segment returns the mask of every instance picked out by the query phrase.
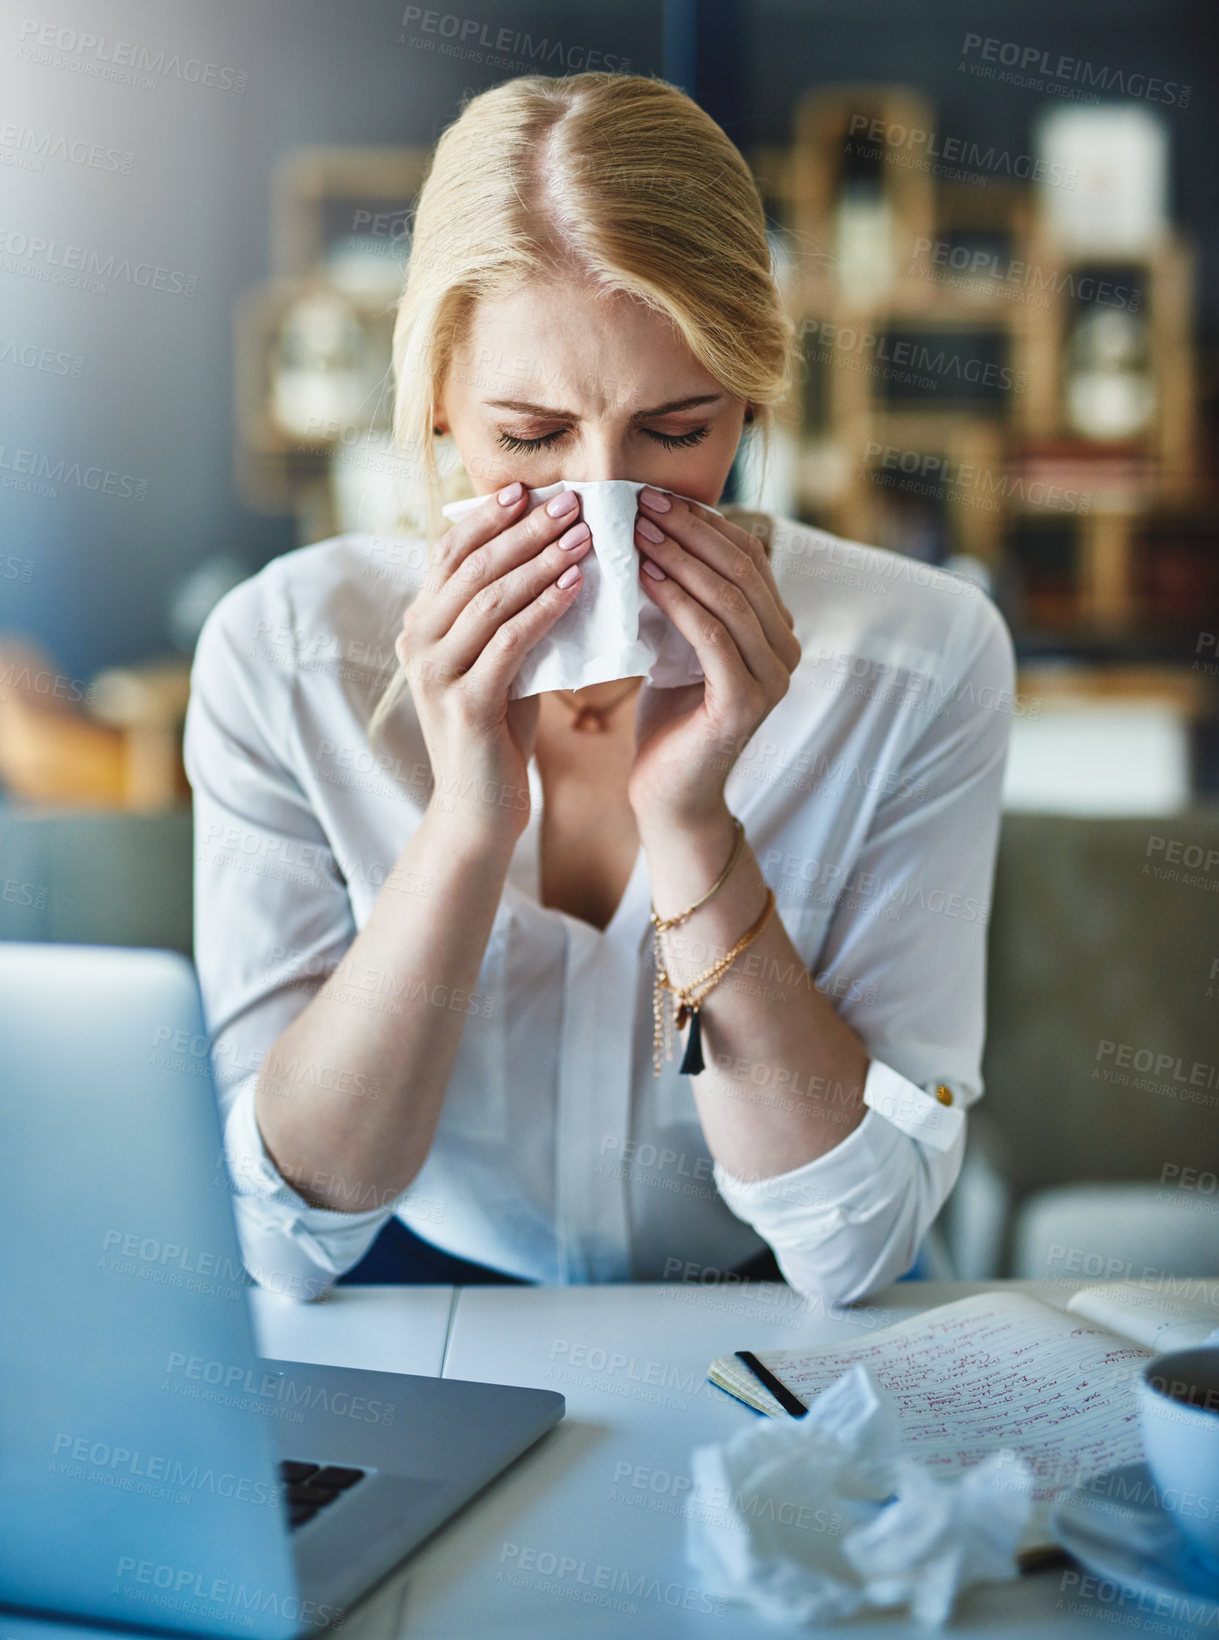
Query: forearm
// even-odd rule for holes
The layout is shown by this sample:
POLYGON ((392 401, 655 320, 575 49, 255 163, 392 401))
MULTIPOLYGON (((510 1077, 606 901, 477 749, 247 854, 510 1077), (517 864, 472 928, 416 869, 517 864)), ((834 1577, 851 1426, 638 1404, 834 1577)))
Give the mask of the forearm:
POLYGON ((448 814, 429 809, 387 877, 363 929, 307 1007, 274 1042, 260 1067, 254 1104, 263 1144, 282 1176, 312 1205, 355 1212, 391 1202, 408 1187, 427 1158, 467 1017, 466 999, 474 990, 511 857, 513 838, 490 839, 463 831, 448 814))
MULTIPOLYGON (((833 1149, 861 1122, 865 1111, 862 1100, 869 1059, 866 1047, 821 994, 776 913, 700 1004, 704 1071, 691 1078, 695 1099, 711 1155, 731 1176, 748 1180, 772 1177, 808 1163, 833 1149)), ((662 958, 676 985, 687 984, 736 943, 765 909, 767 886, 747 839, 740 858, 722 887, 686 921, 662 936, 662 958)), ((730 812, 721 806, 697 824, 640 826, 658 916, 675 915, 706 892, 728 860, 735 839, 730 812)))

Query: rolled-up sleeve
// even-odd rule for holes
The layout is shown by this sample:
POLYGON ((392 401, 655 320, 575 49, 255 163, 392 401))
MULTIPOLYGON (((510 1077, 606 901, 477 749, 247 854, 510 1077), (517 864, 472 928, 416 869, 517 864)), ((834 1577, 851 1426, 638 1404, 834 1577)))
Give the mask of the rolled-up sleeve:
POLYGON ((716 1186, 727 1205, 771 1246, 784 1276, 797 1291, 828 1305, 856 1302, 910 1271, 923 1238, 957 1180, 964 1153, 968 1108, 983 1093, 987 937, 1016 674, 1012 636, 994 603, 978 592, 956 621, 937 697, 914 713, 892 793, 881 800, 830 921, 820 963, 830 995, 846 992, 836 1009, 869 1050, 862 1120, 836 1147, 803 1166, 772 1178, 743 1181, 715 1167, 716 1186))
POLYGON ((203 626, 193 661, 183 751, 194 811, 194 955, 208 1031, 239 1237, 245 1265, 258 1284, 300 1299, 324 1298, 336 1276, 357 1263, 395 1207, 393 1202, 355 1213, 313 1207, 284 1181, 265 1149, 256 1121, 254 1095, 259 1064, 276 1039, 304 1009, 345 953, 356 932, 345 882, 314 811, 285 761, 296 674, 292 627, 274 563, 221 598, 203 626))

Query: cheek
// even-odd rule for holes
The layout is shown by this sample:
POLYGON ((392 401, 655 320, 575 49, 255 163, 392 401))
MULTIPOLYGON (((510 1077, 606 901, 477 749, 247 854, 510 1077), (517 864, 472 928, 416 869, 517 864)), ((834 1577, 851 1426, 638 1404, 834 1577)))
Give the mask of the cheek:
POLYGON ((522 458, 497 448, 493 440, 479 439, 472 442, 454 438, 466 472, 478 493, 487 493, 519 478, 535 487, 522 468, 513 464, 522 462, 522 458))
POLYGON ((730 435, 715 434, 689 454, 693 457, 683 469, 682 482, 672 487, 709 507, 716 507, 730 472, 737 445, 730 435))

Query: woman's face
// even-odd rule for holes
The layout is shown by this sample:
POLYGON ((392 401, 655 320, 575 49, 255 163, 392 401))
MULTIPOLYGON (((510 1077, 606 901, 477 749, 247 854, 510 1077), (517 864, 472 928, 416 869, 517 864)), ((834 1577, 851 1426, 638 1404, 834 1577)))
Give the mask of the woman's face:
POLYGON ((622 479, 657 485, 713 506, 717 505, 742 433, 746 403, 724 391, 696 360, 670 321, 623 293, 603 294, 575 282, 533 284, 509 296, 477 304, 467 339, 455 351, 435 420, 444 432, 451 432, 476 492, 485 494, 518 477, 529 488, 541 488, 561 478, 590 481, 622 479))

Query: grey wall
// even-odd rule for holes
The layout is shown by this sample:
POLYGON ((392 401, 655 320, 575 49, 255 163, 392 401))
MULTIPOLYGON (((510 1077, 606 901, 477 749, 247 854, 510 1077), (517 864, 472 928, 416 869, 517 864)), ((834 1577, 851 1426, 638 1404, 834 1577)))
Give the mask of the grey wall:
MULTIPOLYGON (((234 550, 254 568, 296 544, 292 520, 252 512, 235 496, 232 471, 232 313, 238 294, 268 273, 270 168, 282 151, 303 143, 431 143, 454 116, 464 91, 497 83, 501 70, 423 50, 421 26, 401 27, 404 0, 108 0, 57 0, 53 8, 3 0, 0 17, 0 486, 43 456, 69 476, 49 496, 0 487, 0 632, 26 634, 49 649, 69 678, 84 678, 100 666, 166 651, 165 602, 175 582, 211 553, 234 550), (26 19, 106 37, 100 52, 112 57, 120 42, 213 66, 220 80, 246 76, 242 92, 161 72, 152 91, 79 72, 99 51, 52 51, 53 65, 22 59, 26 19), (69 245, 153 265, 198 282, 193 297, 112 278, 103 294, 45 281, 69 245), (19 167, 21 137, 16 128, 118 153, 120 170, 49 156, 40 172, 19 167), (25 243, 12 235, 40 236, 57 248, 33 259, 8 253, 25 243), (109 493, 84 487, 110 472, 109 493), (49 368, 5 361, 14 351, 49 368)), ((631 59, 631 71, 660 72, 661 12, 653 0, 600 5, 484 4, 460 18, 559 45, 575 69, 594 51, 631 59)), ((557 58, 542 67, 518 46, 511 73, 564 71, 557 58)))

